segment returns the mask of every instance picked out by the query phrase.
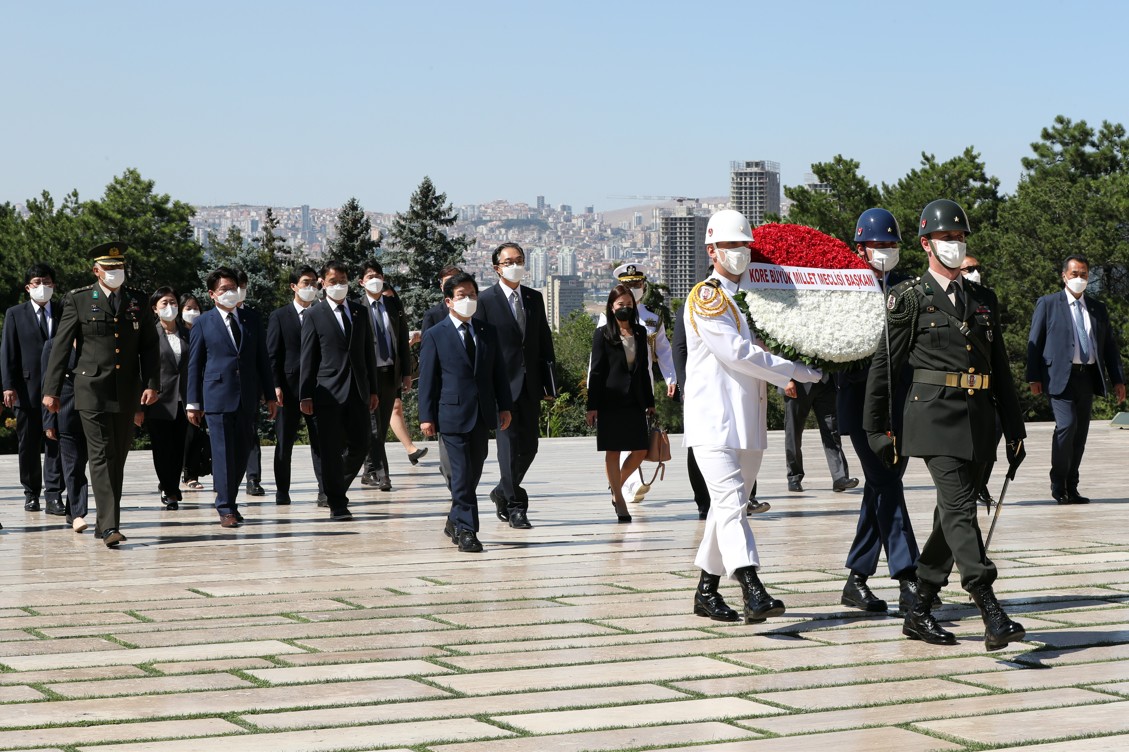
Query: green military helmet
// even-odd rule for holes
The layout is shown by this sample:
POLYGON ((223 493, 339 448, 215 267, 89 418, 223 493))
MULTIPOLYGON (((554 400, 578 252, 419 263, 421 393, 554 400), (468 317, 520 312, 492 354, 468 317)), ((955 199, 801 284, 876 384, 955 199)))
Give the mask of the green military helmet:
POLYGON ((923 209, 920 219, 918 237, 925 236, 935 232, 960 231, 971 235, 971 229, 967 215, 960 205, 949 199, 939 199, 931 202, 923 209))

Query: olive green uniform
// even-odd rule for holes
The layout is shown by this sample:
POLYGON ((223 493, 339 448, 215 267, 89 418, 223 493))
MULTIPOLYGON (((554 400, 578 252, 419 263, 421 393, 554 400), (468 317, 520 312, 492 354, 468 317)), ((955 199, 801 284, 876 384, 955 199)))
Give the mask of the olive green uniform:
POLYGON ((1025 438, 1025 430, 998 319, 999 303, 991 289, 963 279, 963 304, 959 311, 931 273, 895 286, 888 297, 889 343, 881 340, 867 380, 862 428, 870 435, 886 433, 888 426, 889 393, 898 386, 890 383, 890 373, 899 374, 907 361, 915 373, 905 402, 902 435, 897 437, 898 455, 924 458, 938 491, 932 532, 922 549, 917 568, 918 578, 939 588, 946 585, 955 560, 964 589, 994 582, 997 570, 986 554, 976 516, 976 489, 985 464, 995 458, 995 422, 997 409, 1009 444, 1025 438))
MULTIPOLYGON (((98 284, 72 290, 65 296, 63 312, 56 335, 62 342, 75 342, 78 360, 74 369, 75 408, 79 413, 87 441, 91 482, 97 509, 96 536, 101 537, 108 531, 118 528, 125 461, 134 435, 133 416, 140 406, 141 390, 160 388, 157 331, 147 295, 138 290, 122 287, 115 291, 116 306, 112 306, 104 289, 98 284)), ((59 396, 70 348, 58 347, 53 350, 44 377, 43 394, 59 396)))

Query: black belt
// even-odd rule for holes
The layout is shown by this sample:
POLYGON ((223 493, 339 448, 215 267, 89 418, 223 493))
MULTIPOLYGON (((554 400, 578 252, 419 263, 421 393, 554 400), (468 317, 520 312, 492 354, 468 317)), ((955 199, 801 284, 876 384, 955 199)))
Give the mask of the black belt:
POLYGON ((990 375, 973 373, 957 372, 946 372, 923 369, 915 369, 913 373, 913 382, 956 388, 967 389, 971 392, 977 390, 988 389, 990 385, 990 375))
POLYGON ((1072 364, 1071 369, 1073 373, 1088 373, 1092 367, 1097 364, 1072 364))
POLYGON ((393 371, 395 367, 393 364, 388 366, 378 366, 377 368, 378 372, 384 373, 388 373, 393 371))

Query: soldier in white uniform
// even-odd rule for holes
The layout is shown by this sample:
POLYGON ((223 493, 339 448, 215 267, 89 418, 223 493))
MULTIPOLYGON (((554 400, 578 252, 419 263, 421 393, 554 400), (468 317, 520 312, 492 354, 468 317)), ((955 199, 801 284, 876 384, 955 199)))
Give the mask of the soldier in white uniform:
MULTIPOLYGON (((613 273, 618 282, 631 290, 636 302, 639 321, 647 330, 649 349, 652 364, 657 363, 667 386, 667 398, 673 398, 676 391, 677 381, 671 345, 660 316, 656 313, 651 311, 641 302, 646 292, 646 274, 635 262, 623 264, 615 268, 613 273)), ((622 488, 623 498, 636 502, 641 502, 652 486, 642 481, 639 473, 633 473, 624 479, 622 488)), ((606 314, 601 313, 596 328, 604 326, 606 322, 606 314)), ((648 373, 653 381, 653 369, 648 367, 648 373)))
POLYGON ((694 613, 721 621, 738 621, 738 614, 727 606, 717 590, 721 574, 738 581, 743 593, 745 623, 755 623, 785 613, 784 604, 768 594, 756 573, 760 563, 754 537, 747 518, 746 505, 766 447, 766 382, 794 391, 794 382, 815 383, 822 377, 819 371, 768 353, 750 330, 733 297, 749 263, 752 234, 748 221, 736 210, 723 210, 712 215, 707 226, 706 246, 715 271, 692 289, 684 308, 688 352, 684 412, 686 446, 692 447, 710 493, 710 508, 695 563, 702 571, 694 602, 694 613))

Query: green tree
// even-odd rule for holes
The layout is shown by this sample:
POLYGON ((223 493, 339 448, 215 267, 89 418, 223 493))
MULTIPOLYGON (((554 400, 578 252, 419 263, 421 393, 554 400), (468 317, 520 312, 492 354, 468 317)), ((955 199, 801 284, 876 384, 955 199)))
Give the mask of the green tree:
POLYGON ((196 211, 188 204, 154 192, 155 181, 143 179, 137 169, 129 168, 109 182, 101 199, 83 203, 83 224, 87 233, 85 245, 91 247, 101 242, 119 240, 128 245, 128 285, 149 291, 163 285, 170 285, 179 290, 187 290, 196 282, 197 270, 203 259, 203 249, 194 241, 190 221, 196 211))
POLYGON ((355 196, 349 199, 341 208, 338 213, 335 226, 335 236, 330 242, 328 248, 328 258, 339 260, 350 266, 352 276, 358 275, 361 264, 378 253, 379 243, 373 239, 371 223, 355 196))
POLYGON ((0 205, 0 257, 6 261, 0 265, 0 314, 19 302, 24 292, 24 272, 33 261, 22 240, 22 218, 12 203, 6 202, 0 205))
POLYGON ((474 240, 464 235, 451 237, 446 230, 454 225, 458 218, 445 193, 438 193, 429 177, 425 176, 411 198, 408 211, 396 214, 391 231, 392 247, 385 249, 382 258, 386 274, 395 286, 411 320, 420 320, 424 312, 441 299, 441 293, 436 284, 440 270, 446 265, 462 265, 465 252, 474 244, 474 240))
POLYGON ((785 196, 793 202, 786 221, 808 226, 849 243, 853 242, 855 224, 860 214, 865 210, 879 205, 879 190, 858 173, 860 162, 837 155, 829 162, 811 164, 812 170, 819 182, 829 187, 826 191, 814 191, 804 186, 791 186, 784 189, 785 196))
POLYGON ((649 310, 658 315, 662 326, 669 336, 673 325, 673 315, 670 307, 667 303, 667 299, 670 293, 669 286, 658 281, 647 281, 646 289, 641 303, 649 310))
POLYGON ((586 425, 587 377, 595 323, 590 315, 580 310, 573 311, 557 332, 553 334, 558 382, 558 396, 553 402, 541 402, 541 421, 544 434, 550 436, 584 436, 595 432, 586 425))
POLYGON ((276 233, 280 224, 272 209, 267 206, 261 236, 252 240, 260 252, 258 262, 261 266, 258 270, 270 291, 264 290, 259 300, 265 307, 260 309, 265 314, 293 299, 289 286, 289 273, 298 266, 309 262, 302 253, 291 248, 284 237, 276 233))
POLYGON ((61 205, 56 206, 55 199, 46 190, 37 198, 28 200, 27 205, 28 216, 20 222, 20 240, 25 261, 19 270, 21 277, 29 262, 46 261, 54 268, 58 277, 56 284, 60 295, 67 290, 93 282, 92 263, 87 255, 87 250, 98 243, 88 241, 89 229, 84 212, 85 205, 80 201, 77 192, 73 191, 64 197, 61 205))

